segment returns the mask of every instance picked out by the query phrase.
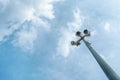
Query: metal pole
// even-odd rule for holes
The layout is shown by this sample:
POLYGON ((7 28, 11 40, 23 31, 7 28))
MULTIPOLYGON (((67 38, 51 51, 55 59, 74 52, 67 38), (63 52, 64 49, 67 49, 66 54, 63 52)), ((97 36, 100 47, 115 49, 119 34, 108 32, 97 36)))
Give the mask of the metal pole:
POLYGON ((83 41, 90 51, 96 60, 97 62, 100 66, 105 74, 108 78, 110 80, 120 80, 120 78, 110 66, 105 62, 102 58, 91 46, 89 42, 87 42, 84 38, 83 41))

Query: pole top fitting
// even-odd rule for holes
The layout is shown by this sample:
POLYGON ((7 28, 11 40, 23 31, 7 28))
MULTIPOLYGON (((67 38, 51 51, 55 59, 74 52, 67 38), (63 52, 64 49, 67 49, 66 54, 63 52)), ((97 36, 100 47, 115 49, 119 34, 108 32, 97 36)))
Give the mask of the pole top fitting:
MULTIPOLYGON (((82 39, 83 41, 85 37, 89 37, 90 35, 90 31, 86 29, 84 29, 83 33, 85 34, 83 34, 79 31, 77 31, 75 35, 79 37, 80 37, 80 39, 76 41, 71 41, 71 45, 75 46, 79 46, 80 44, 80 42, 82 39)), ((92 43, 88 42, 89 45, 92 43)))

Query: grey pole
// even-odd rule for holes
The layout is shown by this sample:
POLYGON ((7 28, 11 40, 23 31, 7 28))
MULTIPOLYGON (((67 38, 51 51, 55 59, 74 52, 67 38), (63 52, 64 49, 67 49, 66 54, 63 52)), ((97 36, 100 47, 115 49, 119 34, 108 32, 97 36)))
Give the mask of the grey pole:
POLYGON ((108 65, 96 51, 92 48, 90 43, 84 39, 85 37, 90 36, 90 32, 86 29, 84 31, 84 35, 82 35, 82 33, 78 31, 76 32, 76 36, 80 37, 80 39, 76 41, 71 41, 71 45, 75 46, 79 46, 80 45, 80 41, 83 40, 83 41, 92 54, 93 56, 96 60, 99 65, 102 69, 105 74, 109 80, 120 80, 120 78, 114 70, 108 65))
POLYGON ((88 48, 96 60, 97 62, 100 66, 105 74, 108 78, 110 80, 120 80, 120 78, 110 66, 105 62, 102 58, 91 46, 89 42, 87 42, 84 38, 83 40, 85 44, 88 48))

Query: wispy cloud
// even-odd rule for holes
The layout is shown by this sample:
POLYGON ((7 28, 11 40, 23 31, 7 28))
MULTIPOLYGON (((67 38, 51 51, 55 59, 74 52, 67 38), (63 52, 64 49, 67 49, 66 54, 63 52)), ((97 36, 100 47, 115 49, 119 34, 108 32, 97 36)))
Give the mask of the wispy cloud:
POLYGON ((6 27, 1 28, 0 31, 0 41, 6 41, 7 37, 13 33, 17 28, 18 30, 19 24, 20 23, 12 22, 12 21, 6 25, 4 26, 6 27), (12 26, 12 27, 11 28, 11 26, 12 26))
POLYGON ((37 39, 37 34, 38 34, 37 30, 41 28, 39 27, 42 27, 47 30, 50 30, 50 26, 47 20, 45 20, 45 18, 49 20, 53 19, 55 16, 54 17, 53 3, 57 1, 60 1, 58 0, 39 0, 33 1, 35 0, 28 0, 30 1, 26 0, 27 1, 21 0, 10 0, 12 1, 8 0, 0 0, 0 2, 2 6, 2 11, 0 11, 0 17, 3 19, 0 19, 0 27, 1 25, 0 34, 0 42, 3 42, 6 38, 7 40, 10 35, 15 35, 13 39, 12 43, 14 43, 12 44, 28 50, 32 48, 33 48, 34 41, 37 39), (27 29, 24 28, 24 23, 28 21, 30 21, 32 25, 32 26, 27 27, 27 29), (16 23, 12 23, 17 21, 18 22, 16 26, 16 23), (13 31, 17 31, 16 34, 13 33, 15 32, 13 31))
POLYGON ((31 26, 25 25, 27 26, 23 26, 20 31, 19 31, 16 33, 14 38, 12 42, 14 46, 18 46, 19 47, 23 50, 26 51, 27 50, 28 51, 32 51, 34 46, 35 40, 36 40, 38 36, 37 35, 37 28, 33 26, 31 26))
POLYGON ((76 31, 80 29, 82 24, 83 16, 80 15, 80 11, 81 10, 77 9, 73 11, 74 20, 72 22, 68 22, 67 24, 68 26, 69 27, 65 28, 62 29, 60 35, 61 33, 61 35, 58 42, 57 53, 58 53, 63 56, 66 57, 67 57, 72 49, 70 46, 71 46, 70 43, 75 36, 74 35, 76 31))

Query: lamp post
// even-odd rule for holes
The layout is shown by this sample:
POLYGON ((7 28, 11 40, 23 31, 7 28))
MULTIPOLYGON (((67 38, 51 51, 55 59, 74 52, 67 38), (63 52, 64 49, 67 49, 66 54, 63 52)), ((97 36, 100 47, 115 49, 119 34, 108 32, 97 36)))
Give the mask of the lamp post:
POLYGON ((83 40, 83 41, 94 57, 99 65, 102 69, 105 74, 109 80, 120 80, 120 77, 116 74, 118 73, 114 73, 116 72, 108 65, 96 51, 92 48, 91 43, 90 43, 84 39, 85 37, 90 36, 90 32, 86 29, 84 31, 84 35, 80 34, 82 33, 78 31, 77 33, 76 31, 76 36, 80 37, 80 39, 76 41, 71 41, 71 44, 77 46, 81 45, 80 44, 80 41, 83 40))

